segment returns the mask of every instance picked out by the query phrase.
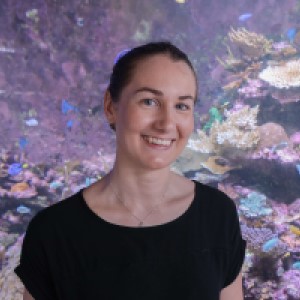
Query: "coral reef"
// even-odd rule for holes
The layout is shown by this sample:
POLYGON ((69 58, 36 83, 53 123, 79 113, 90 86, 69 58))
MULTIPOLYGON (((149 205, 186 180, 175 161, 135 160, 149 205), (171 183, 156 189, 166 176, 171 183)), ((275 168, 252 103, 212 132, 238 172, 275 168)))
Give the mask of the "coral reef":
POLYGON ((23 299, 23 295, 22 297, 24 287, 22 283, 18 277, 13 270, 19 264, 21 246, 23 241, 23 236, 20 236, 15 244, 9 248, 5 255, 5 262, 3 267, 0 273, 0 299, 11 300, 19 300, 23 299))
POLYGON ((261 251, 262 245, 269 240, 277 236, 273 233, 271 229, 267 228, 260 228, 248 227, 247 225, 243 224, 242 223, 241 228, 243 238, 247 240, 247 248, 251 251, 256 253, 260 253, 261 251))
POLYGON ((232 43, 238 47, 243 58, 249 60, 258 59, 268 54, 271 49, 272 45, 272 41, 267 39, 263 35, 253 32, 251 32, 242 27, 235 30, 233 28, 229 31, 228 36, 232 43))
POLYGON ((246 98, 258 98, 265 97, 268 93, 268 92, 265 88, 265 86, 261 80, 257 79, 248 79, 245 85, 244 86, 239 88, 238 91, 239 95, 246 98))
POLYGON ((300 271, 298 270, 290 270, 286 272, 285 272, 282 278, 282 281, 280 285, 280 289, 274 296, 274 297, 276 296, 277 297, 273 299, 280 299, 295 300, 300 299, 300 271), (285 294, 286 298, 277 298, 279 294, 284 296, 285 294))
POLYGON ((258 106, 251 108, 248 106, 242 106, 241 108, 231 111, 225 110, 224 114, 226 118, 222 123, 216 121, 212 124, 208 134, 207 134, 202 130, 197 130, 198 136, 189 140, 187 147, 203 153, 212 153, 221 154, 234 149, 241 150, 243 151, 255 148, 259 141, 259 132, 256 125, 258 110, 258 106))
POLYGON ((258 106, 251 108, 246 106, 241 109, 237 111, 225 111, 226 120, 222 123, 216 122, 212 125, 210 132, 210 136, 213 143, 215 144, 217 151, 221 152, 226 149, 227 150, 233 148, 244 150, 248 150, 256 147, 259 141, 259 132, 256 125, 257 119, 258 110, 258 106))
POLYGON ((291 88, 300 87, 300 59, 292 60, 285 62, 281 65, 277 66, 269 66, 259 73, 259 78, 265 81, 270 84, 270 85, 279 89, 287 89, 291 88))
POLYGON ((246 198, 241 198, 240 201, 239 209, 243 215, 244 215, 249 218, 255 218, 269 215, 272 213, 272 209, 268 206, 266 201, 267 197, 264 195, 258 192, 254 191, 254 192, 249 193, 246 198))

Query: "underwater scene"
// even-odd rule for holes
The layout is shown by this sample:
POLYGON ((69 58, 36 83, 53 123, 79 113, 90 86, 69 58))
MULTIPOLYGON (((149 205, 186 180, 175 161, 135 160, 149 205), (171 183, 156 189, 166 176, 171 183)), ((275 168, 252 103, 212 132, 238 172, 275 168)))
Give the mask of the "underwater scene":
POLYGON ((115 155, 115 133, 110 129, 103 112, 103 98, 114 62, 129 48, 151 41, 168 40, 187 53, 196 70, 198 78, 199 96, 195 109, 195 129, 185 149, 171 167, 175 172, 217 188, 233 199, 238 210, 243 237, 247 242, 247 250, 243 270, 244 299, 300 300, 300 0, 224 0, 66 0, 62 1, 32 0, 0 0, 0 300, 21 300, 24 286, 13 271, 19 260, 22 242, 29 222, 37 212, 61 200, 96 181, 112 168, 115 155))

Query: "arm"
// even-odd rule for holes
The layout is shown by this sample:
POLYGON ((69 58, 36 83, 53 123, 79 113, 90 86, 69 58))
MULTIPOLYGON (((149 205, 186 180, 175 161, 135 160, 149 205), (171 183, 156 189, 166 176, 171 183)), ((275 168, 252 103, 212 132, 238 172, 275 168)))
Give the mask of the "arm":
POLYGON ((34 300, 34 299, 31 295, 26 288, 24 289, 23 300, 34 300))
POLYGON ((241 271, 235 280, 228 286, 223 289, 222 290, 220 296, 220 300, 244 300, 243 295, 242 276, 242 271, 241 271))

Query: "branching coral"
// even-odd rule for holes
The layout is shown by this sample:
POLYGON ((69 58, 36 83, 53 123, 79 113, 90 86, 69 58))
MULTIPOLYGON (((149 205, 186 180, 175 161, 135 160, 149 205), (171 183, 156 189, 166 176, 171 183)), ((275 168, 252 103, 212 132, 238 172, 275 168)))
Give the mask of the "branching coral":
POLYGON ((242 214, 249 218, 255 218, 269 215, 273 212, 271 208, 267 206, 266 200, 266 196, 260 193, 254 191, 247 195, 247 197, 240 200, 239 210, 240 210, 242 214))
POLYGON ((213 153, 222 154, 223 151, 232 149, 247 150, 255 148, 259 141, 259 132, 256 125, 257 120, 258 106, 251 108, 246 106, 236 111, 225 111, 226 120, 221 123, 216 120, 212 125, 208 136, 203 130, 197 130, 199 140, 194 140, 189 143, 188 147, 192 148, 197 151, 204 153, 213 153))
POLYGON ((215 122, 212 126, 210 132, 210 136, 217 149, 223 150, 219 148, 237 148, 243 150, 247 150, 253 148, 258 144, 259 140, 259 132, 256 125, 257 119, 258 110, 258 106, 251 108, 246 106, 241 109, 237 111, 228 111, 224 114, 227 118, 223 123, 215 122))
POLYGON ((235 31, 232 27, 228 35, 229 39, 238 47, 241 53, 244 58, 253 59, 258 59, 269 53, 269 52, 272 47, 272 41, 267 39, 263 35, 253 32, 248 31, 244 28, 240 28, 235 31))
POLYGON ((300 59, 296 60, 291 60, 281 65, 277 66, 269 66, 261 72, 259 74, 259 78, 265 81, 271 85, 272 86, 281 89, 288 89, 294 87, 300 87, 300 59))

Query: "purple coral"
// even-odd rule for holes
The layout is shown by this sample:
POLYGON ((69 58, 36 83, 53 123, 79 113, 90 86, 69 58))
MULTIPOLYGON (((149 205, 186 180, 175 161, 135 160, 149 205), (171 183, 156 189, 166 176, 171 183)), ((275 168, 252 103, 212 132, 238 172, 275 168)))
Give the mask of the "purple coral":
POLYGON ((282 278, 282 281, 281 286, 284 286, 273 296, 276 296, 277 298, 273 298, 276 299, 280 299, 299 300, 300 298, 300 271, 298 270, 290 270, 286 272, 285 272, 282 278), (287 298, 278 298, 278 296, 280 295, 283 297, 283 295, 287 295, 287 298))
POLYGON ((269 240, 276 237, 276 234, 273 233, 271 229, 265 228, 259 228, 249 227, 246 225, 242 224, 241 227, 242 235, 245 240, 247 240, 248 245, 249 249, 250 249, 255 252, 260 252, 261 250, 262 245, 269 240))
POLYGON ((246 98, 254 98, 265 97, 267 94, 268 93, 263 82, 261 80, 257 79, 248 79, 247 84, 247 85, 243 87, 238 89, 238 93, 242 96, 246 98))

